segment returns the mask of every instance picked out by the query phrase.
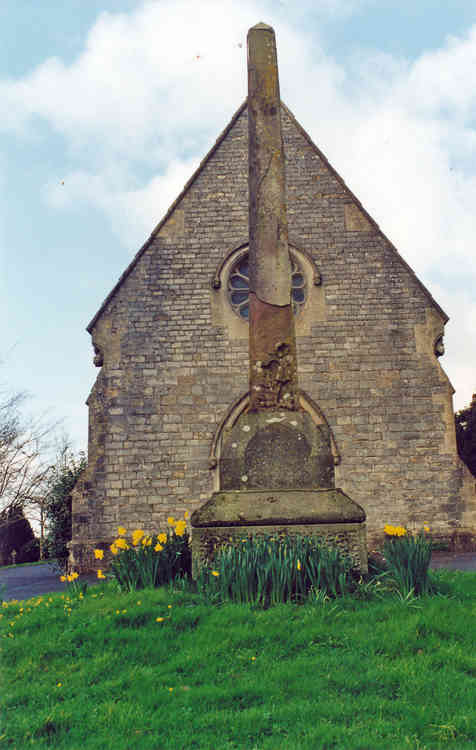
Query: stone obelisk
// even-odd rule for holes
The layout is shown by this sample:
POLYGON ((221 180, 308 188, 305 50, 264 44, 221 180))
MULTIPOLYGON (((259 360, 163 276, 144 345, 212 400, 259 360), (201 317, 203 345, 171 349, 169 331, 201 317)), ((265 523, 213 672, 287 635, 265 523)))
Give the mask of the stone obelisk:
POLYGON ((250 411, 283 408, 294 410, 298 409, 296 351, 291 293, 291 265, 288 247, 284 153, 281 126, 281 111, 275 34, 271 26, 259 23, 248 31, 248 111, 249 133, 249 213, 250 311, 249 315, 250 411))
POLYGON ((250 382, 249 405, 223 429, 217 469, 219 488, 204 505, 192 514, 192 554, 195 574, 203 562, 212 560, 218 548, 234 539, 240 543, 244 535, 275 533, 311 534, 328 538, 348 550, 359 569, 366 570, 364 511, 339 489, 335 488, 334 463, 329 426, 324 422, 316 424, 308 412, 299 408, 295 333, 291 294, 291 265, 288 246, 283 143, 275 35, 271 27, 261 23, 248 30, 249 201, 250 319, 249 350, 250 382))

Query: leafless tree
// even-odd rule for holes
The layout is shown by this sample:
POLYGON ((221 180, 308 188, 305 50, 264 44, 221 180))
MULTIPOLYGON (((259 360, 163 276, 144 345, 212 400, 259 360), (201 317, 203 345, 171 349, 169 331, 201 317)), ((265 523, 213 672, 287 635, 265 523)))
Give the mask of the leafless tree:
POLYGON ((7 523, 8 516, 15 510, 26 511, 32 507, 41 508, 45 492, 46 483, 51 470, 51 456, 49 449, 53 432, 56 426, 48 423, 43 419, 27 418, 22 415, 21 409, 26 397, 22 392, 11 396, 4 396, 0 403, 0 525, 7 523))

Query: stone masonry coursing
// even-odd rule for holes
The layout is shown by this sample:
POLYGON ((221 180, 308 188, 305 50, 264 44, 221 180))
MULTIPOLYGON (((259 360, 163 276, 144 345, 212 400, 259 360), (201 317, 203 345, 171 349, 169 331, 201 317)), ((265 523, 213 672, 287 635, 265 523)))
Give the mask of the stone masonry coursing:
MULTIPOLYGON (((232 251, 243 252, 248 240, 248 144, 247 111, 244 103, 164 219, 130 265, 89 326, 101 369, 89 398, 89 465, 73 494, 72 562, 79 568, 93 568, 92 547, 112 542, 119 524, 153 533, 164 527, 168 516, 196 510, 216 487, 216 468, 208 459, 216 431, 233 405, 248 392, 248 326, 230 308, 226 292, 226 273, 234 257, 232 251)), ((427 522, 435 534, 476 533, 475 480, 457 456, 452 401, 453 390, 435 354, 435 344, 443 332, 446 316, 283 104, 283 121, 290 243, 306 274, 308 299, 296 320, 299 386, 327 419, 340 457, 336 470, 336 485, 365 509, 370 546, 379 542, 385 522, 417 528, 427 522)))

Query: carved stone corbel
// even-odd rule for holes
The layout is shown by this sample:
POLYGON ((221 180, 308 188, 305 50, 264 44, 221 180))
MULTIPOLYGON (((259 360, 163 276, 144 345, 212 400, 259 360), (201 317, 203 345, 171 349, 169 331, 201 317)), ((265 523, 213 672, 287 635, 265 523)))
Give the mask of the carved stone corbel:
POLYGON ((103 365, 104 359, 102 350, 98 345, 93 342, 94 354, 93 363, 95 367, 102 367, 103 365))
POLYGON ((440 334, 436 339, 434 343, 434 353, 436 357, 438 357, 443 356, 445 352, 444 341, 444 334, 440 334))

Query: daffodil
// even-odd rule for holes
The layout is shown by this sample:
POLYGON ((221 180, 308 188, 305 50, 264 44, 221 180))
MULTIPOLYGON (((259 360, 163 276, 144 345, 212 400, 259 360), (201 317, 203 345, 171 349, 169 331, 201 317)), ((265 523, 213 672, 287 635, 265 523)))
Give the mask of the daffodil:
POLYGON ((121 536, 125 536, 127 532, 125 528, 123 526, 119 526, 118 529, 118 535, 121 536))
POLYGON ((186 510, 184 514, 184 518, 186 521, 189 517, 189 515, 190 515, 188 510, 186 510))
POLYGON ((169 526, 174 526, 175 522, 175 521, 174 517, 170 516, 167 518, 167 522, 169 526))
POLYGON ((104 556, 104 550, 100 549, 95 549, 94 552, 95 559, 102 560, 104 556))
POLYGON ((164 544, 167 542, 167 534, 163 532, 162 532, 158 534, 157 539, 159 543, 164 544))
POLYGON ((97 572, 97 578, 100 579, 105 579, 106 577, 103 573, 101 569, 98 569, 97 572))
POLYGON ((137 546, 143 537, 144 535, 144 531, 140 529, 138 529, 132 532, 132 542, 133 546, 137 546))
POLYGON ((297 570, 300 571, 301 569, 301 563, 299 559, 297 562, 297 570))
POLYGON ((397 526, 397 527, 387 524, 384 528, 384 533, 389 536, 404 536, 407 534, 407 530, 402 526, 397 526))
POLYGON ((156 552, 159 552, 163 550, 164 549, 162 545, 158 543, 157 543, 154 548, 155 553, 156 552))
POLYGON ((219 576, 219 572, 214 570, 212 572, 211 570, 211 574, 215 577, 218 577, 219 576))
POLYGON ((112 543, 110 546, 110 550, 113 555, 115 556, 119 553, 119 549, 115 543, 112 543))
POLYGON ((186 528, 186 522, 184 521, 178 521, 175 526, 175 531, 176 535, 180 537, 183 536, 186 528))
POLYGON ((156 620, 156 622, 163 622, 165 618, 163 617, 157 617, 156 620))

